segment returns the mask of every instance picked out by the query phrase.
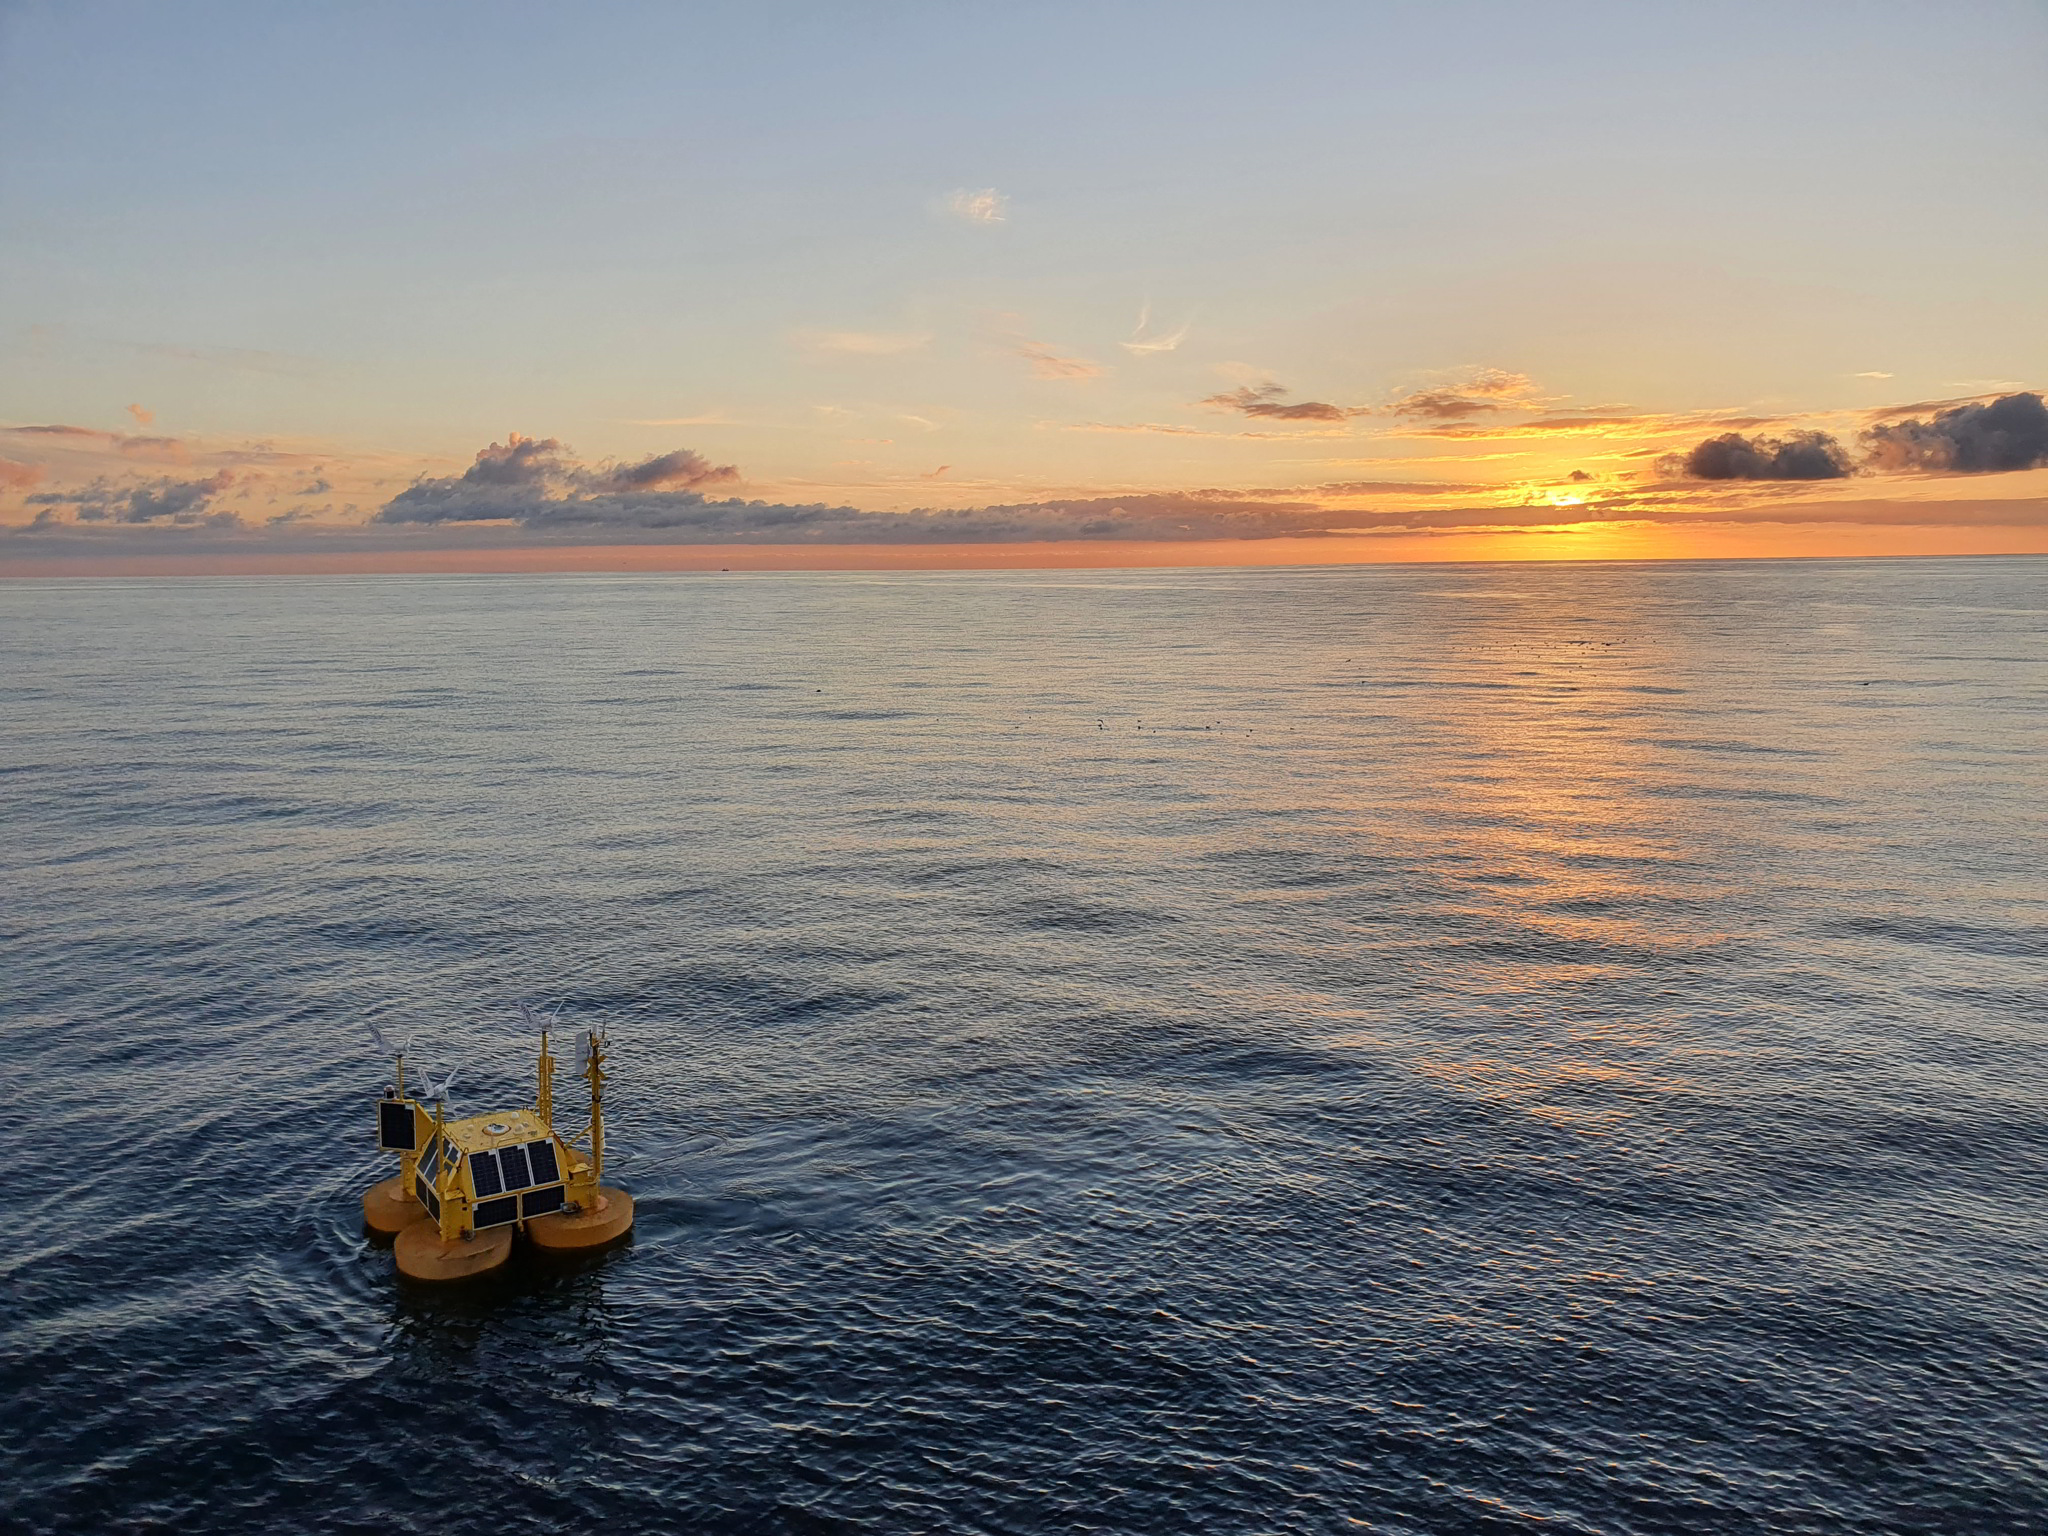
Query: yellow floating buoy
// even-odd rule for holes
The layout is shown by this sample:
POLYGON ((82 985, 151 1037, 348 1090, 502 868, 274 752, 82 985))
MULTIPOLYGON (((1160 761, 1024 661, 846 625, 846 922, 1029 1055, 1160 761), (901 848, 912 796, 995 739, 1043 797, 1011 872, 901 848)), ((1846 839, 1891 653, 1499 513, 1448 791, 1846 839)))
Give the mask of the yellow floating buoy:
POLYGON ((608 1042, 600 1029, 579 1036, 577 1069, 590 1085, 590 1119, 571 1139, 554 1127, 554 1059, 542 1028, 535 1107, 446 1120, 444 1105, 452 1075, 425 1090, 433 1110, 407 1092, 403 1050, 397 1056, 395 1083, 378 1103, 378 1145, 399 1155, 400 1173, 366 1190, 362 1200, 365 1223, 374 1234, 395 1235, 399 1271, 414 1280, 450 1281, 488 1274, 508 1260, 515 1232, 526 1231, 537 1247, 554 1252, 594 1250, 621 1239, 634 1225, 634 1201, 624 1190, 601 1185, 604 1155, 603 1086, 608 1042))
POLYGON ((380 1236, 394 1237, 410 1225, 425 1218, 425 1208, 412 1192, 404 1173, 375 1183, 362 1197, 364 1221, 370 1231, 380 1236))
POLYGON ((552 1252, 586 1251, 608 1245, 624 1237, 632 1229, 635 1213, 633 1197, 623 1190, 613 1187, 599 1187, 590 1205, 573 1212, 566 1210, 535 1218, 525 1224, 526 1234, 537 1248, 552 1252))
POLYGON ((398 1271, 410 1280, 438 1283, 476 1278, 501 1268, 510 1257, 513 1245, 510 1227, 488 1229, 451 1240, 442 1239, 438 1222, 423 1217, 400 1232, 394 1246, 398 1271))

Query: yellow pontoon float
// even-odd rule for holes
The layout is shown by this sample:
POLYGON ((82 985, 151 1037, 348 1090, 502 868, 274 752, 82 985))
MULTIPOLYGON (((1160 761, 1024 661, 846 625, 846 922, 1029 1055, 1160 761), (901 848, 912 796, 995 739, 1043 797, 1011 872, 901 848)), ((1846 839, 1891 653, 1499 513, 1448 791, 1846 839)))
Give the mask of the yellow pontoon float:
POLYGON ((375 1233, 394 1237, 398 1271, 416 1281, 452 1281, 491 1273, 509 1260, 516 1231, 542 1250, 568 1252, 600 1248, 621 1238, 633 1227, 634 1202, 624 1190, 601 1185, 604 1155, 603 1088, 608 1042, 600 1029, 578 1035, 576 1072, 589 1083, 591 1116, 573 1138, 564 1138, 554 1126, 554 1059, 542 1029, 534 1107, 446 1120, 445 1102, 451 1077, 426 1087, 432 1110, 407 1090, 404 1050, 397 1051, 393 1084, 377 1105, 378 1145, 399 1156, 399 1173, 372 1186, 362 1197, 365 1224, 375 1233))

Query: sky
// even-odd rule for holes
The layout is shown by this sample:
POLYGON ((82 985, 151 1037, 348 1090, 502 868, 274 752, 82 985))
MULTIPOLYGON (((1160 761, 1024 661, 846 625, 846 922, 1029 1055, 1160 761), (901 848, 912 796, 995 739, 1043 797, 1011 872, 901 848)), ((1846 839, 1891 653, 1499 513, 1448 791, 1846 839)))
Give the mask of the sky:
POLYGON ((2048 552, 2048 7, 2035 0, 1659 0, 976 3, 148 3, 0 0, 0 572, 928 567, 2048 552))

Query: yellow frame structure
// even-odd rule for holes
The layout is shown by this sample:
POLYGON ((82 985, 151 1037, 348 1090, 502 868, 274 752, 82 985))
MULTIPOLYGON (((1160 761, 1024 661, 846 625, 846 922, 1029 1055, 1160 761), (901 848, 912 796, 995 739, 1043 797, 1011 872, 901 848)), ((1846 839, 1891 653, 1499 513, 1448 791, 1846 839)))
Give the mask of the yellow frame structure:
POLYGON ((571 1140, 554 1127, 554 1078, 557 1064, 544 1028, 536 1065, 535 1108, 477 1115, 447 1122, 443 1103, 436 1101, 430 1120, 423 1105, 405 1092, 403 1053, 398 1056, 395 1099, 413 1109, 414 1150, 399 1150, 401 1188, 413 1192, 436 1224, 442 1241, 449 1244, 474 1235, 478 1207, 509 1199, 519 1202, 511 1222, 493 1221, 489 1226, 524 1225, 530 1219, 559 1209, 571 1214, 597 1207, 604 1156, 603 1094, 608 1043, 601 1030, 593 1029, 578 1041, 583 1075, 590 1089, 590 1118, 571 1140), (474 1156, 543 1141, 552 1144, 557 1178, 481 1197, 475 1185, 474 1156), (559 1186, 563 1197, 555 1205, 545 1205, 547 1194, 559 1186))

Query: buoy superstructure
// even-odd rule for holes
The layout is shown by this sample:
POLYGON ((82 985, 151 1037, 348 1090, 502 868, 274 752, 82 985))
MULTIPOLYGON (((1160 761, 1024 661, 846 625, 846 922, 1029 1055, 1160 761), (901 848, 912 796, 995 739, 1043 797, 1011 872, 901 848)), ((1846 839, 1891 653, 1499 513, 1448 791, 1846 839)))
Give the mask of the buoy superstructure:
POLYGON ((588 1082, 591 1114, 583 1126, 567 1138, 556 1128, 554 1097, 556 1063, 543 1028, 536 1068, 536 1095, 533 1107, 447 1119, 447 1084, 428 1084, 424 1100, 408 1091, 404 1051, 397 1052, 393 1084, 377 1102, 378 1146, 399 1156, 399 1173, 372 1186, 363 1196, 364 1221, 373 1232, 393 1237, 397 1267, 409 1280, 454 1281, 489 1274, 508 1262, 518 1233, 540 1250, 568 1252, 601 1248, 623 1237, 634 1224, 633 1199, 625 1191, 602 1184, 605 1145, 603 1094, 609 1042, 600 1028, 578 1034, 575 1073, 588 1082))

